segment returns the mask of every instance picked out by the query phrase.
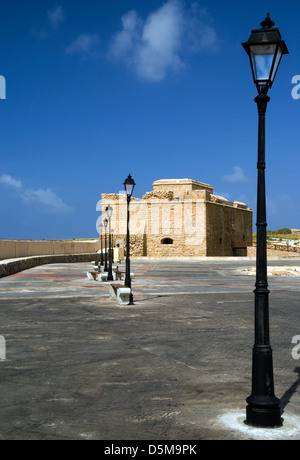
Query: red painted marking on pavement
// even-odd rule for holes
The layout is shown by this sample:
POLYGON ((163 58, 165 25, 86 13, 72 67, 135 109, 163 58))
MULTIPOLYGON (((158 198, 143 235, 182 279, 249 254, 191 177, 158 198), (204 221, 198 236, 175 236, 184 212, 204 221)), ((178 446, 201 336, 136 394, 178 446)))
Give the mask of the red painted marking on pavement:
POLYGON ((104 287, 94 286, 83 285, 82 287, 85 288, 89 288, 93 289, 104 290, 104 287))
POLYGON ((230 286, 230 284, 226 283, 228 284, 214 283, 210 283, 207 285, 214 286, 230 286))
POLYGON ((53 282, 62 283, 69 283, 72 281, 70 280, 53 280, 53 282))
POLYGON ((9 277, 24 278, 44 278, 59 277, 80 278, 85 278, 85 276, 81 274, 51 274, 53 273, 49 274, 46 273, 42 274, 18 274, 12 275, 9 277))

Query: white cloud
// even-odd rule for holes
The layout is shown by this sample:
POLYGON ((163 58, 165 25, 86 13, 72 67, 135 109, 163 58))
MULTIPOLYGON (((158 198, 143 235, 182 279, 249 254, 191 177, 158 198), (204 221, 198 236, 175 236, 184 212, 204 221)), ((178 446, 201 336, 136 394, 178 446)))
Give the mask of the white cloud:
POLYGON ((50 37, 51 35, 51 28, 54 32, 58 30, 65 19, 65 16, 64 11, 61 5, 59 5, 47 11, 48 21, 48 27, 38 28, 40 27, 31 29, 31 34, 35 37, 39 39, 44 40, 50 37))
POLYGON ((229 201, 231 201, 231 195, 229 193, 225 192, 221 192, 219 193, 218 191, 214 191, 214 195, 217 196, 223 197, 224 198, 228 200, 229 201))
POLYGON ((116 34, 112 42, 110 50, 110 55, 115 58, 120 60, 129 58, 130 59, 133 52, 134 48, 138 46, 140 40, 140 36, 142 32, 143 22, 135 11, 130 11, 121 18, 122 24, 122 30, 116 34))
POLYGON ((207 9, 205 8, 201 8, 197 2, 193 2, 190 9, 187 13, 185 19, 185 25, 187 38, 186 39, 186 44, 188 48, 195 52, 203 51, 208 50, 208 51, 217 50, 219 46, 220 42, 215 29, 212 24, 212 19, 207 9))
POLYGON ((63 9, 61 5, 59 5, 47 12, 49 22, 51 26, 54 30, 57 30, 63 21, 64 21, 65 17, 63 9))
POLYGON ((95 33, 93 34, 83 34, 79 35, 76 39, 67 46, 65 50, 67 54, 72 55, 78 54, 82 56, 93 55, 97 52, 97 48, 100 42, 99 35, 95 33))
POLYGON ((43 190, 42 189, 34 190, 27 189, 23 193, 21 197, 26 204, 37 204, 43 206, 43 209, 49 211, 57 213, 64 213, 69 212, 73 209, 64 203, 62 199, 55 194, 51 189, 43 190))
POLYGON ((45 190, 41 189, 36 190, 24 188, 21 181, 16 179, 9 175, 3 174, 0 178, 0 184, 11 188, 15 190, 24 203, 28 205, 36 204, 42 206, 42 210, 49 212, 60 213, 65 213, 69 212, 73 210, 70 206, 63 202, 64 201, 49 188, 45 190))
POLYGON ((233 183, 242 182, 247 182, 248 180, 248 179, 244 174, 244 172, 242 168, 238 166, 236 166, 232 168, 234 172, 232 174, 226 175, 223 176, 223 180, 233 183))
POLYGON ((186 50, 197 52, 205 48, 209 49, 217 44, 217 36, 215 31, 209 23, 209 17, 207 12, 198 8, 197 3, 193 3, 190 10, 185 9, 181 0, 168 0, 164 5, 152 13, 144 20, 134 11, 130 11, 122 17, 122 29, 113 38, 108 55, 118 62, 123 62, 141 78, 151 82, 157 82, 163 80, 169 72, 178 72, 185 68, 184 55, 186 50))
POLYGON ((21 189, 22 185, 21 181, 15 179, 11 176, 6 174, 3 174, 0 178, 0 184, 1 184, 17 189, 21 189))
POLYGON ((164 6, 148 17, 144 26, 140 44, 136 51, 136 64, 139 75, 143 76, 152 81, 158 81, 163 80, 169 70, 177 71, 183 68, 184 64, 179 53, 181 45, 181 39, 183 30, 182 18, 179 6, 176 1, 168 1, 164 6))

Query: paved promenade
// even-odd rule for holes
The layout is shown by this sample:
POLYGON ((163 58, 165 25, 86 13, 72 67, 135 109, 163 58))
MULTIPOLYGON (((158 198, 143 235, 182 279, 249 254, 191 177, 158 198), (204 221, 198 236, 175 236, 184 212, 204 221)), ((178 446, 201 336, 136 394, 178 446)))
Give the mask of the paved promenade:
MULTIPOLYGON (((91 263, 43 265, 0 280, 0 335, 5 338, 7 359, 0 361, 1 412, 0 438, 4 440, 145 440, 300 439, 300 364, 291 339, 300 334, 300 277, 269 277, 271 342, 273 350, 275 393, 281 399, 284 427, 275 430, 253 429, 244 425, 246 398, 251 392, 251 363, 253 340, 254 277, 241 270, 255 266, 254 260, 152 260, 132 260, 134 306, 121 307, 108 298, 108 284, 88 280, 86 275, 91 263)), ((300 258, 270 260, 269 265, 300 267, 300 258)), ((124 262, 119 267, 124 270, 124 262)))

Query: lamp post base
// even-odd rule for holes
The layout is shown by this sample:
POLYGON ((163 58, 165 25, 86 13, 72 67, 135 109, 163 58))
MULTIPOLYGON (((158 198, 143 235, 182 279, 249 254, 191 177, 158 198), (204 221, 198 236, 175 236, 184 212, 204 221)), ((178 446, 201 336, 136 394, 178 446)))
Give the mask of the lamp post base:
POLYGON ((133 296, 131 292, 130 296, 129 305, 134 305, 133 296))
POLYGON ((266 428, 277 428, 283 425, 281 416, 281 412, 280 407, 268 408, 269 409, 263 408, 255 407, 248 405, 246 408, 246 420, 245 422, 248 426, 266 428))
POLYGON ((279 427, 282 425, 280 401, 274 394, 273 369, 272 354, 271 345, 254 345, 253 350, 252 393, 246 400, 248 404, 246 408, 246 424, 250 426, 263 427, 267 428, 274 427, 279 427))

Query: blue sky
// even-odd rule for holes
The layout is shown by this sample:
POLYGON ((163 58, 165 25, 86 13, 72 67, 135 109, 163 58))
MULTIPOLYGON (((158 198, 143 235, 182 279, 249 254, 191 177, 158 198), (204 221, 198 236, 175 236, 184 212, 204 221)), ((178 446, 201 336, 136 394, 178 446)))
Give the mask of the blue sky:
POLYGON ((97 203, 103 193, 117 193, 122 189, 124 180, 130 172, 137 183, 134 195, 139 197, 151 190, 154 179, 189 178, 213 185, 215 193, 231 200, 243 201, 254 210, 254 225, 256 203, 257 123, 256 90, 253 84, 248 57, 240 44, 249 38, 252 28, 259 28, 269 11, 291 53, 283 58, 271 91, 266 120, 266 171, 268 228, 300 228, 299 174, 300 164, 300 99, 292 98, 292 78, 300 74, 300 5, 298 1, 261 1, 118 0, 38 0, 2 0, 0 24, 0 73, 6 80, 6 99, 0 100, 1 140, 0 183, 0 238, 96 238, 97 203))

